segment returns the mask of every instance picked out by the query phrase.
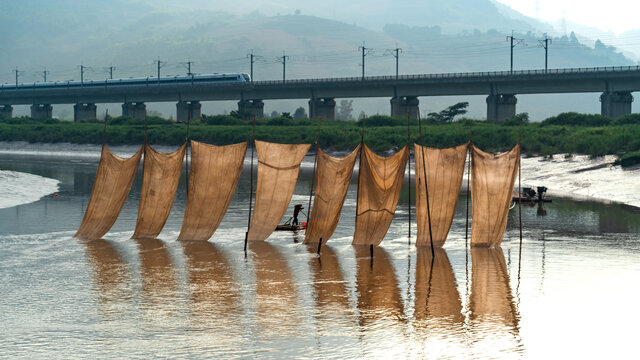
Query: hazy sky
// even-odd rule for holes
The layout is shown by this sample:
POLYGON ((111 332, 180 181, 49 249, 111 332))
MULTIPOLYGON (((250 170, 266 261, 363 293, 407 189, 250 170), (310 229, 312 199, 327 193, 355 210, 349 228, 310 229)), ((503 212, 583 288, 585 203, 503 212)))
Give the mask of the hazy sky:
POLYGON ((610 0, 606 1, 582 0, 496 0, 526 15, 543 20, 551 21, 558 20, 565 16, 568 21, 596 27, 605 30, 610 30, 619 33, 630 30, 640 28, 640 23, 638 20, 638 14, 640 11, 640 2, 636 0, 610 0))

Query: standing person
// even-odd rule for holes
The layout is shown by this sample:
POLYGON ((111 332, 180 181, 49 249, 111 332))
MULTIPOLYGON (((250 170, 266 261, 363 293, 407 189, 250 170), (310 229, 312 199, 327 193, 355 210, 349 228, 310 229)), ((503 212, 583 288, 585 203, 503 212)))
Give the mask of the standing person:
POLYGON ((298 219, 298 215, 303 208, 302 204, 296 204, 294 207, 293 216, 293 220, 292 224, 294 225, 298 225, 299 224, 298 219))

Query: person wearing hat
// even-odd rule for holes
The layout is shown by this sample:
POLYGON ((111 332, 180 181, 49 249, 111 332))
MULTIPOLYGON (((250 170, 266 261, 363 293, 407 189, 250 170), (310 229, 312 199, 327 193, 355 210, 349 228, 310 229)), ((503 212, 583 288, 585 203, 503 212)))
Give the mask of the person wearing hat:
POLYGON ((303 208, 303 205, 301 204, 296 204, 294 207, 293 215, 293 219, 292 223, 293 225, 297 225, 299 224, 298 219, 298 215, 303 208))

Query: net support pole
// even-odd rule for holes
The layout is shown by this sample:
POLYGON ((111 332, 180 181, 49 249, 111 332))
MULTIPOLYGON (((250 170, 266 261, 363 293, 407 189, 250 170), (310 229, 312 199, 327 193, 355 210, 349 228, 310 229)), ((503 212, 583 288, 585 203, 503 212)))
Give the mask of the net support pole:
POLYGON ((430 206, 429 199, 428 186, 426 168, 426 163, 425 158, 423 138, 422 134, 421 121, 419 114, 418 115, 419 127, 419 131, 421 144, 421 148, 423 168, 423 172, 425 188, 426 199, 427 207, 427 213, 428 225, 430 241, 431 252, 433 261, 435 261, 435 253, 433 244, 432 231, 431 219, 430 212, 430 206))
POLYGON ((410 144, 411 140, 410 123, 410 114, 408 111, 407 116, 407 124, 408 142, 409 150, 408 171, 408 193, 409 197, 408 206, 408 245, 412 244, 411 243, 411 160, 410 155, 411 151, 410 144))
POLYGON ((187 147, 186 145, 185 154, 185 170, 186 182, 187 196, 188 198, 189 192, 189 159, 190 137, 190 122, 191 112, 187 110, 187 122, 186 141, 187 147))
POLYGON ((315 142, 316 150, 314 158, 314 163, 313 167, 312 180, 309 197, 307 213, 304 215, 306 215, 307 227, 309 226, 309 217, 311 213, 311 205, 313 194, 315 183, 316 171, 318 151, 319 147, 318 144, 320 132, 321 124, 321 119, 319 119, 317 134, 315 142))
POLYGON ((468 241, 469 219, 469 211, 470 189, 471 163, 471 141, 472 127, 472 123, 470 123, 469 132, 468 149, 467 180, 466 203, 466 216, 465 239, 465 252, 468 247, 468 241))
POLYGON ((251 145, 251 151, 250 174, 250 198, 249 207, 248 220, 247 231, 245 235, 244 250, 246 255, 247 248, 248 238, 248 233, 250 228, 252 212, 253 192, 253 163, 254 159, 255 139, 255 129, 256 115, 253 118, 252 130, 251 145))
MULTIPOLYGON (((363 117, 362 121, 361 140, 359 152, 359 164, 358 177, 359 179, 361 175, 362 165, 362 161, 364 142, 364 137, 365 125, 366 117, 363 117)), ((359 180, 358 182, 356 198, 356 214, 355 221, 357 225, 358 212, 359 208, 359 180)))
POLYGON ((518 202, 519 224, 519 254, 518 275, 520 272, 520 268, 522 249, 522 243, 523 239, 522 230, 522 203, 521 180, 521 163, 522 141, 522 120, 520 121, 519 140, 518 144, 519 146, 518 173, 518 202))
POLYGON ((108 115, 108 109, 107 109, 105 114, 103 130, 102 139, 102 147, 104 147, 106 142, 106 130, 108 115))

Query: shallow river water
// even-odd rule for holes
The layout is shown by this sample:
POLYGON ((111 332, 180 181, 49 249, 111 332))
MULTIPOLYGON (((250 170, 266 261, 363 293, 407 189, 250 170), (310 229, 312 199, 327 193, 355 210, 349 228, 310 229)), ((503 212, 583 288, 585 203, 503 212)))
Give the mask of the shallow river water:
MULTIPOLYGON (((436 251, 434 262, 429 249, 417 249, 408 241, 408 190, 405 185, 397 212, 386 238, 371 258, 368 250, 350 246, 354 223, 356 188, 352 182, 336 233, 320 253, 302 244, 304 233, 276 233, 263 243, 252 243, 246 256, 242 249, 247 223, 249 192, 248 166, 244 172, 228 213, 210 242, 176 242, 187 196, 182 181, 172 213, 158 241, 131 241, 140 193, 141 170, 118 221, 103 240, 85 242, 72 237, 81 220, 90 195, 98 160, 97 156, 0 154, 0 169, 33 174, 59 181, 59 197, 47 196, 33 203, 0 208, 0 358, 138 357, 203 358, 577 358, 637 358, 637 338, 640 267, 640 213, 636 208, 556 198, 551 204, 523 208, 524 239, 520 258, 517 207, 511 211, 502 249, 465 249, 465 196, 460 196, 456 216, 444 250, 436 251)), ((306 158, 293 200, 307 205, 313 158, 306 158)))

